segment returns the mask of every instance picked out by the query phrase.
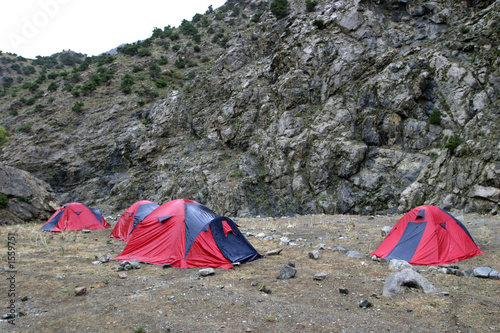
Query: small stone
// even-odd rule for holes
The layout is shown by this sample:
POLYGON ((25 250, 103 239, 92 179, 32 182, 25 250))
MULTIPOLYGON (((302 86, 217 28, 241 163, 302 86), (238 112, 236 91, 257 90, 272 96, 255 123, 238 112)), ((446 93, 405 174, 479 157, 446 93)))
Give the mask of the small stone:
POLYGON ((319 259, 320 253, 319 255, 319 251, 315 250, 308 252, 308 255, 311 260, 312 259, 316 260, 319 259))
POLYGON ((289 266, 294 267, 295 267, 295 262, 292 260, 291 259, 288 263, 289 266))
POLYGON ((93 261, 92 264, 95 265, 101 264, 101 261, 99 260, 95 261, 93 261))
POLYGON ((392 229, 390 226, 386 226, 381 229, 381 237, 384 238, 387 236, 392 229))
POLYGON ((82 231, 80 232, 85 233, 91 233, 91 230, 86 229, 82 229, 82 231))
POLYGON ((171 266, 171 264, 170 263, 166 263, 162 265, 162 268, 170 268, 171 266))
POLYGON ((280 245, 289 245, 289 244, 291 240, 287 237, 284 236, 280 238, 280 245))
POLYGON ((76 296, 82 296, 86 294, 87 293, 87 289, 84 287, 76 287, 74 291, 76 296))
POLYGON ((118 273, 119 278, 124 279, 128 278, 127 277, 127 274, 124 272, 120 273, 118 273))
POLYGON ((348 252, 349 251, 342 247, 336 247, 331 250, 334 252, 344 253, 344 254, 348 252))
POLYGON ((372 303, 368 300, 364 300, 359 303, 359 307, 364 308, 368 308, 372 306, 372 303))
POLYGON ((129 261, 129 263, 132 267, 134 269, 140 269, 141 266, 137 259, 133 259, 129 261))
POLYGON ((350 293, 349 292, 348 288, 344 287, 340 287, 339 289, 339 293, 346 295, 350 293))
POLYGON ((272 292, 270 288, 265 285, 264 285, 258 290, 267 294, 271 294, 272 292))
POLYGON ((21 300, 23 302, 25 302, 29 300, 29 297, 28 296, 24 296, 21 300))
POLYGON ((408 262, 404 260, 392 259, 391 261, 390 259, 389 268, 391 270, 399 270, 413 267, 408 262))
POLYGON ((357 251, 348 251, 347 254, 348 257, 357 258, 362 258, 362 255, 357 251))
POLYGON ((296 274, 297 270, 295 268, 288 265, 284 265, 279 274, 277 278, 278 279, 286 279, 293 278, 296 274))
POLYGON ((322 243, 315 245, 314 248, 324 250, 326 246, 326 244, 322 243))
POLYGON ((266 251, 266 256, 277 255, 278 255, 282 252, 283 248, 276 248, 278 249, 271 250, 267 252, 266 251))
POLYGON ((326 279, 327 275, 326 273, 318 273, 314 275, 314 280, 322 281, 322 280, 326 279))
POLYGON ((472 269, 466 269, 462 271, 462 272, 465 277, 469 277, 473 276, 474 272, 472 269))
POLYGON ((262 238, 263 240, 268 241, 275 239, 272 237, 274 236, 266 236, 262 238))
POLYGON ((103 258, 101 261, 102 263, 106 263, 110 261, 110 256, 108 255, 104 255, 102 256, 103 258))
POLYGON ((479 267, 474 269, 473 274, 476 277, 485 278, 489 278, 490 273, 493 271, 490 267, 479 267))
POLYGON ((491 279, 495 279, 498 280, 499 278, 499 272, 495 270, 492 270, 489 275, 490 280, 491 279))
POLYGON ((201 276, 205 276, 214 275, 215 273, 215 269, 213 268, 207 268, 199 270, 199 275, 201 276))
POLYGON ((8 314, 4 314, 2 317, 2 319, 10 319, 15 318, 15 314, 13 313, 6 313, 8 314))
POLYGON ((449 296, 450 294, 450 293, 446 291, 443 291, 439 293, 440 295, 445 296, 449 296))

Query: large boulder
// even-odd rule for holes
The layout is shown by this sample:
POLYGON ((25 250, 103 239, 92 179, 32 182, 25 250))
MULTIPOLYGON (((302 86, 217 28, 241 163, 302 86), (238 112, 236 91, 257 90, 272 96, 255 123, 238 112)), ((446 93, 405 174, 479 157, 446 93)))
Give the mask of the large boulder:
POLYGON ((2 198, 2 204, 0 207, 0 225, 5 224, 13 224, 27 222, 37 220, 44 220, 50 217, 57 208, 61 205, 59 201, 48 184, 25 171, 0 163, 0 195, 2 198))

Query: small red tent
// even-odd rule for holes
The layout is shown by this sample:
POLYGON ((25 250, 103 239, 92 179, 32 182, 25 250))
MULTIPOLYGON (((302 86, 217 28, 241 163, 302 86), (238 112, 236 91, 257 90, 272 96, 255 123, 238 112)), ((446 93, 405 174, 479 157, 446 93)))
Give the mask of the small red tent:
POLYGON ((90 229, 88 230, 103 229, 109 227, 109 225, 104 218, 98 209, 92 209, 80 203, 69 203, 58 209, 42 227, 40 230, 55 232, 63 232, 67 230, 75 230, 90 229))
POLYGON ((128 242, 132 232, 139 223, 156 208, 160 206, 150 201, 145 200, 141 200, 131 205, 122 215, 118 221, 109 237, 118 239, 122 239, 123 241, 128 242))
POLYGON ((235 262, 243 263, 259 258, 259 254, 241 233, 235 223, 229 218, 219 216, 203 205, 194 201, 182 199, 176 199, 163 204, 153 211, 140 223, 136 227, 122 253, 112 260, 126 260, 137 259, 137 261, 163 265, 167 263, 174 267, 187 268, 199 267, 226 268, 232 268, 235 262))
POLYGON ((425 205, 413 209, 402 217, 392 229, 378 248, 378 249, 370 254, 387 260, 394 259, 401 259, 415 265, 439 265, 452 263, 479 255, 484 253, 475 243, 471 235, 462 223, 447 212, 435 206, 425 205))

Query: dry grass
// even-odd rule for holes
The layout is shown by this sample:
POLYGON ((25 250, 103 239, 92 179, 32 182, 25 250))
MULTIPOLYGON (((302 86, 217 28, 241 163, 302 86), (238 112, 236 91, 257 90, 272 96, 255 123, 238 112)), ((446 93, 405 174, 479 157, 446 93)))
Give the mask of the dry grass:
MULTIPOLYGON (((500 281, 429 273, 424 266, 421 273, 440 290, 450 292, 450 296, 412 291, 390 297, 381 296, 385 277, 390 273, 387 264, 373 261, 369 258, 351 258, 330 250, 337 246, 365 254, 376 249, 381 242, 380 229, 397 221, 398 217, 326 216, 328 215, 273 219, 237 219, 242 231, 274 235, 272 242, 253 237, 247 238, 261 254, 282 246, 283 253, 245 264, 230 270, 218 270, 214 276, 199 278, 197 269, 177 269, 145 264, 138 270, 128 271, 126 280, 118 277, 117 262, 92 265, 93 261, 105 254, 116 257, 126 245, 121 241, 107 238, 112 229, 93 231, 89 233, 73 232, 50 234, 38 232, 40 225, 32 224, 0 227, 1 261, 6 264, 7 235, 12 232, 16 234, 16 308, 27 315, 16 318, 14 327, 6 322, 0 323, 0 331, 17 332, 129 332, 143 328, 143 332, 212 332, 216 331, 235 332, 378 332, 385 331, 414 332, 482 332, 499 330, 500 281), (276 280, 281 267, 290 261, 294 260, 298 273, 294 279, 276 280), (320 243, 326 244, 318 260, 309 259, 308 252, 320 243), (284 235, 298 245, 281 246, 278 239, 284 235), (87 287, 87 296, 74 296, 75 286, 87 287), (358 304, 363 299, 371 300, 373 307, 363 310, 358 304), (313 275, 320 272, 328 274, 324 281, 314 281, 313 275), (339 287, 349 288, 349 295, 339 294, 339 287), (271 293, 259 291, 264 285, 271 293)), ((488 266, 499 270, 500 226, 498 217, 466 216, 464 223, 486 254, 458 263, 461 268, 488 266)), ((10 299, 2 281, 1 303, 7 305, 10 299)))

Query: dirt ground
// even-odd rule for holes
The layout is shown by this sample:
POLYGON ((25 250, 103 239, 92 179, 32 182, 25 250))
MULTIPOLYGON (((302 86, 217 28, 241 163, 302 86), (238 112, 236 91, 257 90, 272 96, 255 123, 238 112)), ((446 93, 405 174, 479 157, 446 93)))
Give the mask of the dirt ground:
MULTIPOLYGON (((0 227, 0 267, 5 267, 1 272, 0 293, 1 315, 6 314, 14 307, 19 316, 13 319, 14 325, 5 320, 0 322, 0 332, 417 332, 500 332, 500 280, 484 279, 429 272, 429 267, 420 266, 418 271, 443 293, 429 294, 410 289, 405 293, 388 297, 381 296, 385 277, 392 272, 386 263, 371 260, 368 256, 354 258, 331 250, 337 246, 366 255, 377 248, 382 240, 380 230, 385 226, 393 226, 400 217, 321 215, 277 219, 267 218, 234 219, 241 231, 275 237, 270 240, 248 235, 248 239, 261 254, 282 247, 281 255, 269 256, 228 270, 217 269, 215 275, 200 277, 197 269, 164 268, 142 263, 140 269, 127 271, 124 279, 118 276, 119 261, 97 264, 91 263, 106 254, 112 258, 121 252, 126 243, 108 237, 112 229, 94 231, 90 233, 72 232, 61 234, 47 234, 39 232, 40 224, 34 224, 0 227), (295 262, 297 276, 286 280, 276 279, 282 267, 291 260, 295 262), (325 244, 317 260, 310 259, 308 253, 318 244, 325 244), (75 296, 75 287, 87 287, 87 295, 75 296), (281 236, 289 237, 295 245, 279 245, 281 236), (318 281, 313 278, 316 273, 327 273, 326 279, 318 281), (369 300, 373 306, 361 309, 359 302, 369 300), (340 287, 349 289, 347 295, 339 292, 340 287)), ((461 219, 485 254, 457 263, 461 269, 487 266, 500 271, 500 216, 454 215, 461 219)))

